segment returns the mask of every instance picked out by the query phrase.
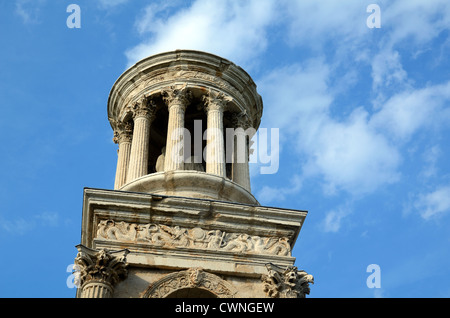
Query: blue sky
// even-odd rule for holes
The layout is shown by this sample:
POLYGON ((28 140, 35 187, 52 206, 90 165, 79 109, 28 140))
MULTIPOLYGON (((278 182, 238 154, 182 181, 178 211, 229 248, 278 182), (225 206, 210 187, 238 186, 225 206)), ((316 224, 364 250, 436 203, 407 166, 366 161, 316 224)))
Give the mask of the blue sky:
POLYGON ((447 0, 411 1, 341 1, 287 0, 221 1, 205 0, 187 1, 89 0, 12 0, 0 2, 0 96, 2 141, 0 189, 0 297, 74 297, 75 290, 67 287, 68 268, 76 255, 75 245, 80 243, 83 187, 113 189, 117 147, 112 141, 113 134, 107 120, 106 105, 109 92, 114 82, 125 69, 140 59, 155 53, 177 49, 197 49, 220 55, 243 67, 253 78, 263 99, 264 111, 261 127, 280 129, 279 170, 274 174, 259 174, 258 164, 252 165, 252 192, 263 205, 310 211, 293 251, 297 266, 316 277, 309 297, 450 297, 450 163, 450 4, 447 0), (67 28, 67 6, 73 3, 81 7, 81 28, 67 28), (381 28, 368 28, 366 21, 371 13, 366 11, 368 4, 379 4, 381 28), (368 288, 366 281, 371 273, 366 271, 371 263, 380 267, 380 288, 368 288))

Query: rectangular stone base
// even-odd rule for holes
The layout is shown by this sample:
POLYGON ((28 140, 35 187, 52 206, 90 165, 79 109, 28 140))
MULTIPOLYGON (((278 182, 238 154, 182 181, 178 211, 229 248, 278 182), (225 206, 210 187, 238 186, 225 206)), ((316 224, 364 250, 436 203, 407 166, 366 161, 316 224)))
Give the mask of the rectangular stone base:
POLYGON ((295 260, 291 252, 307 213, 302 211, 193 198, 154 195, 141 193, 85 188, 84 195, 81 245, 95 249, 120 250, 126 248, 131 252, 127 255, 129 277, 116 287, 114 297, 142 297, 148 288, 164 275, 200 267, 207 275, 218 275, 231 284, 245 284, 240 287, 236 285, 237 297, 261 297, 264 293, 261 286, 261 277, 267 273, 267 265, 271 264, 283 268, 294 265, 295 260))

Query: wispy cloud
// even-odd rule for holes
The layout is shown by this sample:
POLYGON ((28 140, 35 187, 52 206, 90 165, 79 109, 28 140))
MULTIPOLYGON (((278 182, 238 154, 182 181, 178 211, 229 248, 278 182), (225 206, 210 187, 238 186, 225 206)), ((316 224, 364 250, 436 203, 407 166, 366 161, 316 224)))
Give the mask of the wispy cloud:
POLYGON ((444 215, 450 213, 450 186, 441 186, 430 192, 418 195, 418 197, 415 201, 414 206, 423 218, 427 220, 444 215))
POLYGON ((54 227, 58 226, 60 223, 60 217, 58 213, 52 212, 43 212, 32 217, 24 218, 25 217, 5 218, 0 215, 0 230, 1 230, 10 234, 19 235, 24 235, 28 234, 32 231, 39 227, 41 228, 54 227))
POLYGON ((40 23, 40 10, 41 6, 45 3, 45 0, 39 0, 35 1, 27 0, 16 0, 15 5, 15 14, 19 16, 22 20, 24 24, 35 24, 40 23))
POLYGON ((176 11, 171 15, 158 15, 166 6, 158 7, 161 3, 151 5, 147 8, 137 24, 137 30, 143 35, 143 41, 126 52, 129 65, 152 54, 178 49, 189 49, 202 50, 221 55, 238 63, 249 62, 265 49, 267 44, 266 29, 275 18, 276 6, 274 1, 256 0, 242 2, 230 1, 215 1, 197 0, 188 8, 176 11))
POLYGON ((338 232, 341 228, 343 219, 347 217, 353 213, 353 211, 350 203, 348 202, 332 210, 327 212, 321 224, 320 225, 320 229, 325 232, 330 232, 334 233, 338 232))

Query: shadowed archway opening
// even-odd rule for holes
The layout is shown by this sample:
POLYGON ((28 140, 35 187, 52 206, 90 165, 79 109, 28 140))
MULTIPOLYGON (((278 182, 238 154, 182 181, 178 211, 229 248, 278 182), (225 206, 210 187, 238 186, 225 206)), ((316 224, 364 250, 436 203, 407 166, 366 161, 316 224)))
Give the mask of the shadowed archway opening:
POLYGON ((217 296, 211 292, 207 290, 200 288, 183 288, 175 291, 166 296, 166 298, 217 298, 217 296))

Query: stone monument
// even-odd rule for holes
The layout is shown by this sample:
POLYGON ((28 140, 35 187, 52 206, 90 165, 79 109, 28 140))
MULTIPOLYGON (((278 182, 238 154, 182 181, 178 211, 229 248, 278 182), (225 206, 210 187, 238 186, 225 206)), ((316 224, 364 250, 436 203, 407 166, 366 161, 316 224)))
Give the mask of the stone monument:
POLYGON ((248 160, 250 139, 259 126, 263 108, 261 98, 251 77, 241 68, 228 60, 208 53, 188 50, 178 50, 151 56, 140 61, 123 73, 114 84, 109 95, 107 113, 118 148, 118 156, 114 190, 84 188, 81 244, 77 246, 78 254, 75 260, 78 276, 77 297, 136 297, 151 298, 174 297, 235 297, 239 298, 270 297, 305 297, 313 280, 312 276, 294 266, 295 258, 290 254, 308 212, 261 206, 251 192, 248 160))

